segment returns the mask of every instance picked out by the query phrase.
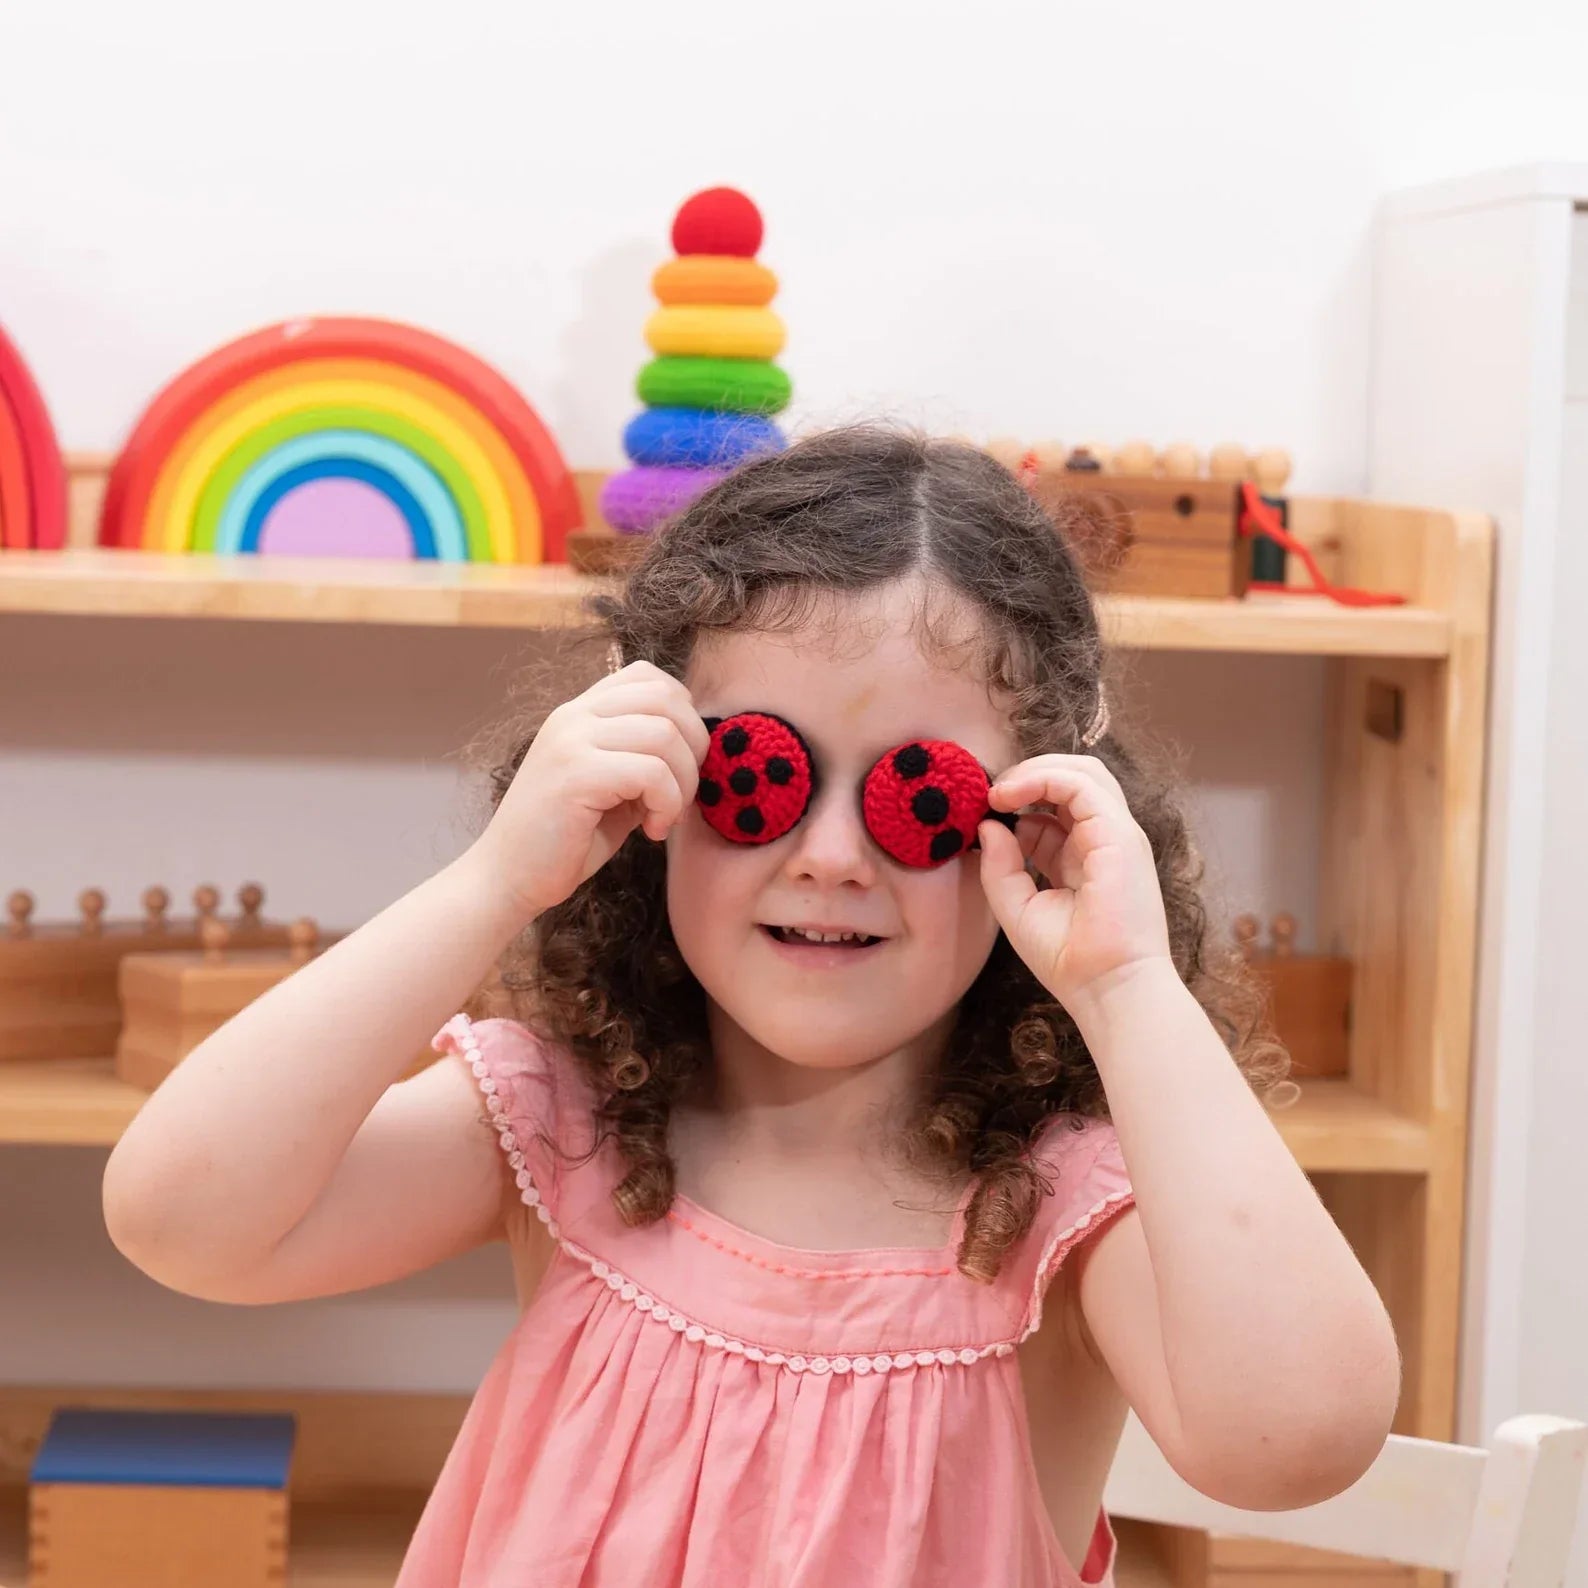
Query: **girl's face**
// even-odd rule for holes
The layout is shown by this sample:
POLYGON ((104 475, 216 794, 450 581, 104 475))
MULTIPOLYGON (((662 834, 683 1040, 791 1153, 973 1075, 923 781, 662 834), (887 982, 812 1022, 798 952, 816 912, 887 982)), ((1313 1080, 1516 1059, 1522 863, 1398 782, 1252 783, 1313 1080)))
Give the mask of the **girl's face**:
POLYGON ((865 775, 882 754, 914 739, 949 739, 970 750, 995 777, 1021 758, 1007 717, 972 670, 924 653, 911 631, 920 589, 901 585, 833 601, 838 622, 782 635, 735 633, 704 637, 686 678, 697 710, 707 718, 758 710, 783 718, 801 731, 820 779, 805 817, 782 837, 764 844, 732 843, 713 830, 694 806, 667 838, 667 895, 671 926, 682 955, 710 999, 714 1043, 752 1044, 794 1065, 833 1070, 890 1056, 946 1029, 946 1020, 981 970, 998 933, 979 880, 979 851, 971 851, 932 869, 906 868, 879 848, 863 824, 859 793, 865 775), (871 946, 814 946, 784 940, 790 927, 878 938, 871 946))

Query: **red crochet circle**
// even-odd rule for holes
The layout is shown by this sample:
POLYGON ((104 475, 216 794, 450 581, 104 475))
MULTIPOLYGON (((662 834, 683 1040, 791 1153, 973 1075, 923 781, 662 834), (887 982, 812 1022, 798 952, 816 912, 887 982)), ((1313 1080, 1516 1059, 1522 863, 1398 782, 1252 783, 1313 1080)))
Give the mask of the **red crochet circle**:
POLYGON ((728 717, 713 725, 709 750, 701 768, 697 802, 707 823, 722 836, 736 843, 769 843, 785 835, 803 816, 812 796, 814 781, 812 762, 804 740, 790 724, 770 714, 751 712, 728 717), (735 773, 745 784, 754 783, 742 791, 734 788, 735 773))
POLYGON ((950 741, 920 740, 896 747, 878 760, 866 776, 862 797, 863 817, 870 835, 886 853, 903 865, 931 869, 976 846, 978 823, 987 816, 989 781, 984 768, 970 751, 950 741))

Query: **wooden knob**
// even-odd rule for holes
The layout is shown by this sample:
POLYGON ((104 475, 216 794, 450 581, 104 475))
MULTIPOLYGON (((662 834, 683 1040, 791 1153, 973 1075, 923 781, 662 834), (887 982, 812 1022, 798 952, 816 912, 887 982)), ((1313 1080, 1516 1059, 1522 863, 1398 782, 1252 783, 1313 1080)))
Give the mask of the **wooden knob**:
POLYGON ((35 897, 27 890, 17 890, 8 895, 7 904, 10 936, 19 937, 28 935, 30 930, 30 920, 36 905, 35 897))
POLYGON ((201 921, 198 933, 206 961, 215 962, 221 959, 231 939, 231 931, 225 923, 215 917, 207 917, 201 921))
POLYGON ((78 903, 82 915, 81 928, 84 935, 98 935, 102 929, 102 918, 106 905, 106 895, 102 890, 91 888, 83 891, 79 896, 78 903))
POLYGON ((289 956, 294 962, 302 963, 312 958, 319 936, 317 924, 312 918, 302 917, 292 922, 287 929, 287 938, 289 946, 289 956))
POLYGON ((1272 927, 1273 950, 1276 957, 1288 957, 1293 954, 1297 925, 1295 917, 1291 914, 1282 912, 1274 917, 1272 927))
POLYGON ((1222 443, 1212 448, 1208 460, 1208 471, 1211 478, 1222 480, 1242 480, 1249 476, 1250 461, 1244 448, 1232 443, 1222 443))
POLYGON ((1189 443, 1177 442, 1166 447, 1158 457, 1158 468, 1164 476, 1176 478, 1194 478, 1200 475, 1201 459, 1197 449, 1189 443))
POLYGON ((144 925, 146 930, 163 930, 167 924, 165 918, 170 902, 170 896, 167 889, 157 886, 151 886, 140 896, 145 915, 144 925))
POLYGON ((201 922, 215 914, 220 901, 219 891, 211 885, 202 885, 194 891, 193 901, 197 915, 201 922))
POLYGON ((1261 491, 1269 496, 1281 493, 1291 474, 1292 460, 1288 452, 1278 448, 1270 448, 1259 451, 1252 463, 1253 476, 1261 491))
POLYGON ((1109 473, 1134 476, 1152 475, 1157 457, 1150 443, 1144 440, 1131 440, 1120 448, 1114 455, 1109 473))
POLYGON ((1244 958, 1250 960, 1254 954, 1259 925, 1257 917, 1250 913, 1243 913, 1236 918, 1233 924, 1233 934, 1238 948, 1244 958))
POLYGON ((238 902, 246 924, 257 925, 265 895, 262 887, 255 883, 247 883, 240 888, 238 894, 238 902))

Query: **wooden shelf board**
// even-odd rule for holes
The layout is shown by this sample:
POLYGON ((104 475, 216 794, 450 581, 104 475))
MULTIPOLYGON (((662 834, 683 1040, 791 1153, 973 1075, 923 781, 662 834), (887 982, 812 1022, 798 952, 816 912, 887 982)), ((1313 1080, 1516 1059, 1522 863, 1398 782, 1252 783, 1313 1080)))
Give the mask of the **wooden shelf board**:
POLYGON ((1451 627, 1448 618, 1439 611, 1422 607, 1352 608, 1322 598, 1256 593, 1237 601, 1161 597, 1100 597, 1096 603, 1106 641, 1117 648, 1133 650, 1235 652, 1239 653, 1440 658, 1449 655, 1451 627))
MULTIPOLYGON (((294 1502, 291 1509, 287 1588, 392 1588, 425 1496, 394 1495, 340 1504, 294 1502)), ((26 1544, 26 1492, 19 1489, 0 1490, 0 1588, 25 1588, 27 1577, 26 1544)))
POLYGON ((0 555, 0 611, 65 615, 202 618, 441 627, 561 628, 583 624, 581 602, 597 585, 563 565, 533 566, 343 559, 180 556, 100 548, 72 548, 60 551, 15 551, 0 555))
POLYGON ((111 1059, 0 1060, 0 1143, 109 1146, 115 1143, 149 1094, 117 1078, 111 1059))
POLYGON ((1300 1082, 1300 1096, 1293 1105, 1275 1111, 1272 1118, 1298 1161, 1310 1172, 1420 1173, 1431 1167, 1432 1154, 1429 1130, 1424 1125, 1395 1111, 1372 1096, 1353 1087, 1348 1080, 1331 1078, 1300 1082))
MULTIPOLYGON (((80 547, 56 552, 22 551, 0 553, 0 611, 59 615, 229 619, 440 627, 564 628, 584 624, 583 600, 602 585, 565 567, 180 555, 80 547)), ((1121 649, 1440 658, 1450 653, 1450 622, 1444 613, 1426 608, 1351 609, 1320 598, 1256 594, 1239 601, 1149 597, 1100 597, 1098 607, 1107 640, 1121 649)))
MULTIPOLYGON (((113 1145, 148 1094, 118 1079, 108 1058, 0 1062, 0 1142, 66 1145, 113 1145)), ((1321 1172, 1422 1172, 1430 1165, 1428 1130, 1339 1079, 1305 1081, 1296 1104, 1274 1112, 1275 1123, 1304 1168, 1321 1172)))

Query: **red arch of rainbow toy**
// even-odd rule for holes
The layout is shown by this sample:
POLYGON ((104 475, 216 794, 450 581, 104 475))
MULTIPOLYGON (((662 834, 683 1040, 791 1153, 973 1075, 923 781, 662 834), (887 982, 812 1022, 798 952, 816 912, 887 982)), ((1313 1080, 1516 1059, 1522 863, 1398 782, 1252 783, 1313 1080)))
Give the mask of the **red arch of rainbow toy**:
POLYGON ((541 511, 542 560, 565 562, 567 533, 580 525, 582 514, 575 484, 557 445, 533 408, 502 375, 471 353, 434 334, 403 323, 360 317, 328 317, 283 322, 246 335, 206 355, 167 384, 146 408, 112 468, 101 512, 98 541, 105 546, 140 547, 145 543, 145 519, 162 466, 187 431, 219 400, 244 381, 301 361, 358 358, 395 363, 451 388, 496 428, 523 469, 541 511))
POLYGON ((67 494, 64 461, 42 395, 18 349, 0 330, 0 547, 7 549, 60 549, 65 543, 67 523, 67 494))

